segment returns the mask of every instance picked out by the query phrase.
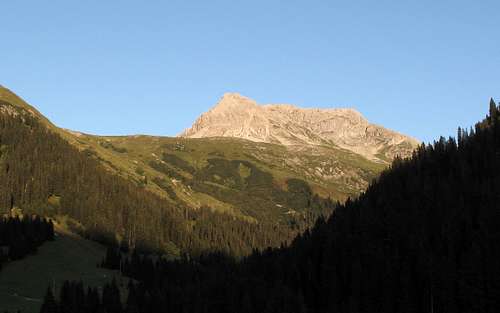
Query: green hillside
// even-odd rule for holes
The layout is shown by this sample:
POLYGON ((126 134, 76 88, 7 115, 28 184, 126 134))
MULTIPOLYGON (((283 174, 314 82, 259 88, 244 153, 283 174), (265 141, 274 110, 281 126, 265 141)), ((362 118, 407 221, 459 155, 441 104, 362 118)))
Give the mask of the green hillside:
POLYGON ((109 169, 162 196, 167 198, 174 203, 181 203, 190 207, 199 208, 205 206, 235 215, 258 219, 264 217, 281 218, 289 211, 299 211, 303 209, 284 199, 278 194, 287 190, 287 181, 292 178, 307 181, 314 192, 322 196, 342 201, 349 197, 355 197, 383 169, 384 165, 372 162, 360 156, 348 151, 326 146, 296 149, 274 144, 258 143, 238 139, 217 138, 193 139, 143 136, 103 137, 80 134, 75 139, 79 146, 103 162, 109 169), (258 208, 251 205, 257 199, 261 200, 258 208))
POLYGON ((0 209, 7 210, 17 207, 24 211, 50 215, 67 215, 81 223, 83 232, 91 238, 110 243, 117 241, 134 247, 138 245, 177 256, 184 252, 199 253, 206 250, 222 249, 238 255, 249 253, 251 249, 278 245, 293 238, 299 232, 312 225, 318 216, 331 214, 334 200, 343 201, 349 197, 356 197, 385 166, 368 160, 357 154, 332 146, 286 146, 251 142, 246 140, 225 138, 194 139, 142 136, 103 137, 84 134, 58 128, 32 107, 7 89, 0 87, 0 115, 2 119, 0 134, 2 149, 0 178, 5 181, 0 198, 0 209))

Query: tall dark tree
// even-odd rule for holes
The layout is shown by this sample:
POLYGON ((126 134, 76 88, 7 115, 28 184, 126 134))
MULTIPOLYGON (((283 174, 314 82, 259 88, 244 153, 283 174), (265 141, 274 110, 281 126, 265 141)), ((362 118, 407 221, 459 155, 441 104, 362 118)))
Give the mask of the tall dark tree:
POLYGON ((490 100, 489 115, 490 120, 493 121, 497 120, 498 116, 498 109, 496 104, 492 97, 490 100))
POLYGON ((103 298, 102 303, 104 308, 106 312, 111 313, 120 313, 122 312, 122 308, 120 292, 115 280, 113 279, 112 283, 108 285, 105 286, 103 290, 103 298))
POLYGON ((52 288, 49 287, 44 298, 44 301, 41 308, 40 313, 58 313, 58 307, 55 300, 54 296, 52 292, 52 288))

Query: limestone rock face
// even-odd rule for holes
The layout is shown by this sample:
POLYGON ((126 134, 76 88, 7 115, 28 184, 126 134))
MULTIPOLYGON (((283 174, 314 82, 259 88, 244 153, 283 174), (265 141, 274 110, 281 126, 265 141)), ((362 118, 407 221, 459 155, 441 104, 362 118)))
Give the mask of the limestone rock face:
POLYGON ((419 142, 412 138, 370 123, 358 112, 353 109, 323 109, 299 108, 293 105, 279 104, 260 105, 248 98, 235 93, 226 93, 213 108, 199 117, 191 127, 178 136, 192 138, 219 137, 234 137, 259 142, 275 143, 287 146, 322 145, 334 145, 361 155, 369 159, 386 163, 391 161, 395 156, 408 157, 419 142))

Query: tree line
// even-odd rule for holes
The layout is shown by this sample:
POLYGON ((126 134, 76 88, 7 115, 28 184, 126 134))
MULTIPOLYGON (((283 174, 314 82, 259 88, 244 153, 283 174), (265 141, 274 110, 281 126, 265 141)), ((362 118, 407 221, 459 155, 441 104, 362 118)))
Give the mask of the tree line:
POLYGON ((29 216, 21 217, 18 216, 14 217, 6 217, 0 218, 0 271, 3 263, 9 260, 17 260, 22 258, 29 254, 35 253, 38 247, 46 241, 50 241, 54 240, 54 229, 52 221, 36 216, 29 216))
POLYGON ((105 285, 101 291, 96 288, 89 288, 85 289, 82 282, 64 282, 60 289, 58 300, 54 297, 54 292, 52 288, 48 288, 42 305, 40 311, 42 313, 67 313, 73 312, 112 313, 122 313, 123 309, 120 291, 115 280, 105 285))
MULTIPOLYGON (((492 99, 489 116, 470 130, 459 129, 457 138, 441 138, 432 145, 422 145, 408 160, 396 159, 389 170, 385 171, 359 198, 337 206, 333 215, 326 219, 320 217, 313 228, 296 237, 289 247, 271 248, 262 251, 256 250, 249 256, 238 261, 222 253, 214 253, 196 258, 186 257, 173 261, 134 252, 130 256, 120 253, 110 254, 109 266, 119 266, 124 274, 134 279, 129 285, 126 300, 112 308, 113 312, 138 312, 142 313, 191 312, 245 313, 256 312, 385 312, 500 312, 500 306, 500 226, 500 109, 492 99)), ((64 311, 68 313, 92 311, 64 311)), ((42 311, 48 313, 61 311, 42 311)))

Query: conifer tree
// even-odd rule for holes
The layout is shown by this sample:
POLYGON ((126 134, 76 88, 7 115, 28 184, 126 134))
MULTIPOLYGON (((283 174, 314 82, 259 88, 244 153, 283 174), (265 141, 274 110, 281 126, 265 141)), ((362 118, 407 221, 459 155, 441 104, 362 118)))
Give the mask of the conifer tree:
POLYGON ((58 313, 56 301, 55 302, 54 296, 52 292, 52 288, 48 287, 44 299, 44 301, 41 308, 40 313, 58 313))
POLYGON ((498 116, 498 109, 496 104, 492 97, 491 99, 490 97, 489 115, 490 117, 490 122, 493 122, 497 120, 498 116))

